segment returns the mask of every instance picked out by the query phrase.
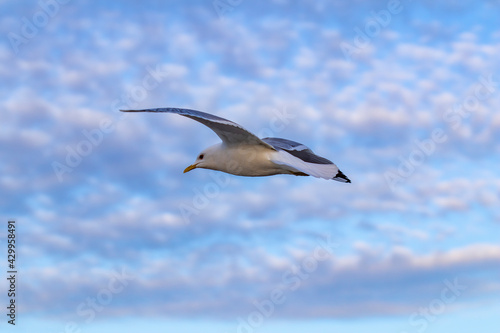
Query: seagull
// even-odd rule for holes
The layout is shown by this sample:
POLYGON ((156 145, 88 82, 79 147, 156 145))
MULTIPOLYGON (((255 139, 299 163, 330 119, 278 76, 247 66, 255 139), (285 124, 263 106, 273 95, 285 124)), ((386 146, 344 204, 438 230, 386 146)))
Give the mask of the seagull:
POLYGON ((252 177, 261 176, 268 176, 280 174, 288 174, 298 176, 312 176, 325 179, 331 179, 341 182, 348 183, 352 182, 339 169, 334 163, 323 157, 314 154, 312 150, 303 144, 286 139, 270 137, 261 139, 238 124, 223 118, 207 113, 190 109, 174 108, 151 108, 153 109, 130 110, 119 110, 123 112, 139 112, 172 113, 187 117, 206 125, 218 135, 222 142, 207 148, 200 153, 194 163, 185 169, 184 174, 196 168, 202 168, 216 170, 235 175, 252 177))

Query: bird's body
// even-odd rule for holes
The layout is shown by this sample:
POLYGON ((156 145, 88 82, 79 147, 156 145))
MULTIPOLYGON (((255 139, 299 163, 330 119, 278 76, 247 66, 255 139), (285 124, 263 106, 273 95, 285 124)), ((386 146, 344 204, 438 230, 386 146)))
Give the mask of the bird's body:
POLYGON ((204 152, 204 159, 206 159, 209 154, 218 162, 214 165, 209 164, 210 168, 216 170, 239 176, 247 176, 251 177, 260 176, 268 176, 283 173, 284 170, 278 167, 272 162, 271 162, 273 151, 261 145, 252 145, 244 144, 236 146, 228 145, 220 143, 206 149, 204 152))
POLYGON ((226 119, 196 110, 172 108, 159 108, 157 109, 129 110, 120 110, 124 112, 157 112, 176 113, 193 119, 209 127, 221 138, 222 142, 207 148, 199 154, 194 164, 186 168, 183 172, 187 172, 195 168, 203 168, 216 170, 239 176, 247 176, 251 177, 281 174, 290 174, 300 176, 311 176, 351 183, 349 179, 342 173, 334 163, 313 153, 309 148, 302 144, 290 140, 278 138, 268 138, 260 139, 256 136, 239 125, 226 119))

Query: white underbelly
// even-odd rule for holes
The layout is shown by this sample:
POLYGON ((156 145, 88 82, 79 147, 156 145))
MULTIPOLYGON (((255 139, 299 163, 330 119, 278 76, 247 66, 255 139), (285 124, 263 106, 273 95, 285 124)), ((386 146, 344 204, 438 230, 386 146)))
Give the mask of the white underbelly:
POLYGON ((240 146, 236 149, 227 149, 228 158, 225 162, 223 171, 232 174, 242 176, 267 176, 284 173, 288 173, 290 172, 271 161, 271 156, 276 153, 276 152, 263 146, 248 145, 250 146, 240 146))

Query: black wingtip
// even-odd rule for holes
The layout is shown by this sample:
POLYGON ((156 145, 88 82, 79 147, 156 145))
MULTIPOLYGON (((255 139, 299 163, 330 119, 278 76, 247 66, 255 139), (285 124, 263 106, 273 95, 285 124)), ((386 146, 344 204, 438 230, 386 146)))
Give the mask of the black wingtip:
POLYGON ((344 174, 339 170, 335 177, 333 177, 333 179, 338 181, 347 183, 351 183, 351 180, 344 174))

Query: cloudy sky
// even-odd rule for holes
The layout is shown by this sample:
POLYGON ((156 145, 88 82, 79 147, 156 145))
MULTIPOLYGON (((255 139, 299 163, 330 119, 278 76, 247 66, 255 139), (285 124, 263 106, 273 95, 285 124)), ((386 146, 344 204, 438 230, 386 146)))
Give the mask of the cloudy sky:
MULTIPOLYGON (((1 270, 6 272, 7 219, 17 220, 17 332, 191 332, 442 332, 498 332, 500 289, 500 112, 500 6, 497 1, 288 1, 210 0, 188 1, 0 1, 1 152, 0 166, 1 270), (119 108, 188 107, 225 117, 262 136, 282 137, 302 142, 336 163, 352 181, 351 185, 307 177, 285 176, 244 178, 202 169, 181 173, 205 147, 220 141, 209 129, 189 119, 170 114, 121 114, 119 108)), ((2 329, 14 330, 6 319, 8 281, 1 279, 2 329)))

